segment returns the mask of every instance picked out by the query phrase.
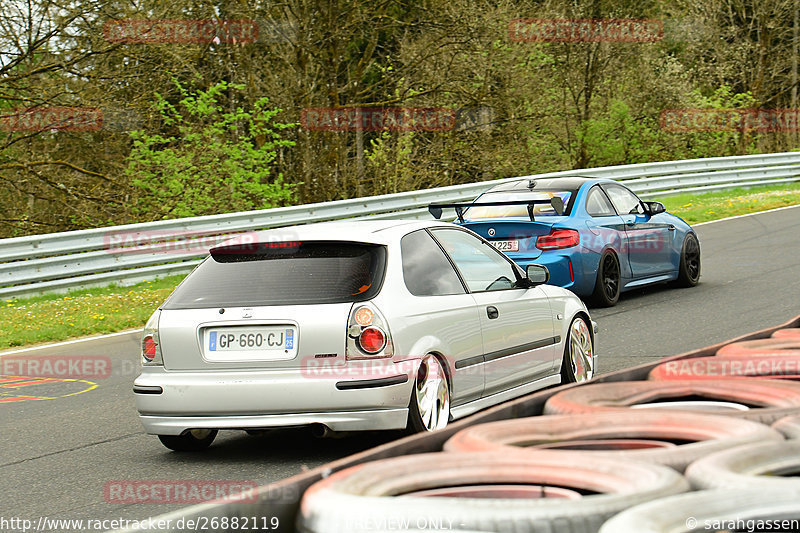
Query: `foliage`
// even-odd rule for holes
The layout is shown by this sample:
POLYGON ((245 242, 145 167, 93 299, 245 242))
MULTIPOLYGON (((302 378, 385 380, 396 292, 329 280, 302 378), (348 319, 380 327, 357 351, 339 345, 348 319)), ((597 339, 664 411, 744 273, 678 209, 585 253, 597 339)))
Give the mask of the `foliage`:
POLYGON ((400 2, 281 0, 268 2, 69 0, 10 2, 0 13, 0 109, 74 107, 103 111, 102 128, 26 131, 0 126, 0 237, 70 230, 164 218, 348 198, 567 169, 654 161, 797 150, 800 138, 797 132, 670 131, 659 124, 663 111, 671 109, 798 108, 792 95, 794 0, 751 2, 736 0, 415 0, 400 2), (314 131, 295 126, 306 107, 440 107, 453 110, 491 109, 492 121, 480 127, 435 131, 314 131), (509 23, 517 19, 647 19, 663 22, 663 37, 650 42, 521 42, 510 37, 509 23), (117 42, 107 36, 106 28, 132 20, 258 21, 260 35, 254 40, 218 38, 189 42, 117 42))
POLYGON ((143 220, 184 217, 276 207, 293 201, 295 184, 285 182, 281 173, 271 177, 280 149, 296 144, 281 137, 280 131, 295 125, 275 122, 274 118, 281 110, 268 108, 268 98, 259 98, 254 102, 252 112, 237 106, 232 112, 224 110, 219 100, 229 89, 242 90, 243 86, 222 81, 204 91, 189 92, 176 82, 182 97, 175 106, 157 92, 157 107, 165 127, 173 134, 149 133, 141 130, 130 132, 134 143, 128 159, 127 174, 133 185, 141 191, 135 212, 143 220))

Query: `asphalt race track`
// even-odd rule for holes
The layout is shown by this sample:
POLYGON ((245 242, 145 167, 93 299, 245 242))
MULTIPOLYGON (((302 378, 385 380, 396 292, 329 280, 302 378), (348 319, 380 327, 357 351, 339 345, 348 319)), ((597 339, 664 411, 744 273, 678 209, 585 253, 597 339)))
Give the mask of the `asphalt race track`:
MULTIPOLYGON (((232 480, 264 484, 395 438, 397 434, 368 434, 336 439, 317 440, 304 430, 281 430, 254 437, 241 432, 222 432, 208 452, 197 454, 170 453, 155 437, 144 434, 133 406, 131 384, 138 370, 139 332, 15 353, 0 353, 0 357, 47 355, 90 355, 110 358, 111 375, 91 382, 48 381, 31 383, 25 394, 53 399, 2 402, 12 394, 0 384, 0 433, 3 442, 0 451, 0 517, 33 520, 36 524, 41 516, 53 519, 140 519, 173 510, 183 506, 107 503, 104 488, 109 482, 144 480, 232 480)), ((696 226, 702 246, 702 274, 700 286, 690 289, 674 289, 662 286, 624 294, 616 308, 593 310, 593 318, 600 324, 600 372, 612 371, 719 342, 747 332, 781 323, 800 313, 800 206, 696 226)))

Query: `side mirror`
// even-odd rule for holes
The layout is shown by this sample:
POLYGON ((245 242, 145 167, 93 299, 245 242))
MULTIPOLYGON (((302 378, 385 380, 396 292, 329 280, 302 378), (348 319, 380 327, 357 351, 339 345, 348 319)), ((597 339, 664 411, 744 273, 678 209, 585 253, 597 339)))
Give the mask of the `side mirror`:
POLYGON ((532 287, 535 286, 547 283, 550 277, 549 270, 544 265, 530 264, 526 267, 526 276, 532 287))
POLYGON ((662 203, 654 201, 650 201, 648 202, 644 202, 644 205, 649 215, 654 215, 665 212, 666 210, 665 206, 662 203))

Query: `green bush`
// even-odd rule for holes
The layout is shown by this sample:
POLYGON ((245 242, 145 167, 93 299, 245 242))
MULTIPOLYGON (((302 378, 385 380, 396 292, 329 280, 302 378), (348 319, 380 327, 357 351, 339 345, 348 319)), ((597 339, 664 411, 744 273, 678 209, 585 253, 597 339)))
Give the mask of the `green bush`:
POLYGON ((281 130, 295 126, 274 121, 281 109, 269 109, 267 97, 256 100, 250 111, 239 107, 227 112, 219 101, 225 95, 229 100, 235 97, 228 91, 241 91, 245 86, 220 82, 205 91, 189 92, 176 81, 182 97, 175 106, 157 92, 155 102, 167 134, 151 134, 143 130, 131 132, 133 147, 126 161, 126 173, 140 193, 133 210, 140 220, 166 219, 268 208, 291 204, 295 199, 296 185, 284 182, 282 174, 272 173, 279 151, 296 143, 281 138, 281 130))

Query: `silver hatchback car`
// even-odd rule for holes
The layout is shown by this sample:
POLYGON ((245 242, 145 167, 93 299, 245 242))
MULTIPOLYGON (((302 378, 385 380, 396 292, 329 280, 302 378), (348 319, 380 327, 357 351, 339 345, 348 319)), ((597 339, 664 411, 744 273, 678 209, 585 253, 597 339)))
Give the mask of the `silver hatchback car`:
POLYGON ((467 229, 441 222, 393 221, 366 221, 317 224, 257 233, 249 244, 227 243, 212 249, 209 256, 180 284, 145 326, 142 347, 142 370, 133 387, 141 421, 148 433, 158 435, 164 445, 175 450, 198 450, 209 446, 220 429, 251 430, 314 424, 323 431, 402 429, 430 431, 484 408, 546 386, 591 378, 596 369, 595 327, 584 304, 570 291, 547 284, 547 268, 531 265, 526 273, 489 243, 467 229))

